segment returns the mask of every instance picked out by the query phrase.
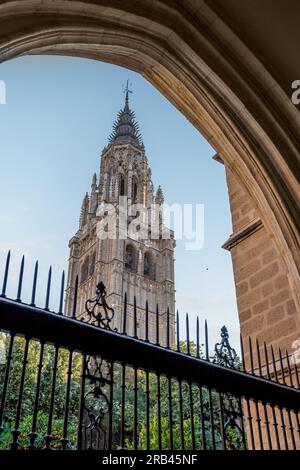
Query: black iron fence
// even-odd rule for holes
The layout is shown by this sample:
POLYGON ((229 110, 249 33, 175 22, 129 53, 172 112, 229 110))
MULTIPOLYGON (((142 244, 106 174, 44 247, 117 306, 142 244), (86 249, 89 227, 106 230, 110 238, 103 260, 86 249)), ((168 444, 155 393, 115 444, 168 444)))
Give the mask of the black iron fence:
POLYGON ((57 313, 48 311, 51 286, 51 270, 49 274, 44 308, 36 308, 35 303, 37 268, 34 272, 31 305, 22 303, 21 298, 24 268, 24 258, 21 264, 16 300, 6 299, 6 288, 9 270, 8 255, 0 301, 0 323, 2 351, 0 369, 0 449, 143 449, 147 450, 182 449, 300 449, 300 403, 299 378, 297 366, 290 363, 289 355, 256 343, 254 348, 250 338, 246 340, 248 355, 245 363, 243 351, 245 340, 241 342, 241 360, 230 345, 227 328, 222 328, 220 342, 215 345, 214 353, 210 355, 207 322, 202 336, 197 318, 195 341, 191 341, 189 318, 186 316, 186 340, 180 340, 178 314, 177 314, 175 347, 172 344, 169 315, 167 311, 166 339, 159 338, 160 317, 157 309, 155 345, 148 340, 148 308, 146 304, 143 338, 137 338, 137 315, 135 301, 133 307, 133 336, 129 336, 126 331, 128 307, 125 295, 123 317, 123 332, 110 329, 114 311, 106 302, 105 285, 98 283, 95 298, 86 303, 86 322, 76 319, 76 301, 74 305, 73 318, 63 316, 64 275, 57 313))

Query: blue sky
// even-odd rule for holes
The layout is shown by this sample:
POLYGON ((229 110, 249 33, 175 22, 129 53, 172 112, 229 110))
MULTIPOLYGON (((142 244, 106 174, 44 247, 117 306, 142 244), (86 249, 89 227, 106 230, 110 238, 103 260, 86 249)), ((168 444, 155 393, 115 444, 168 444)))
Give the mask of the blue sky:
POLYGON ((239 330, 233 278, 230 254, 220 247, 231 233, 231 223, 224 167, 212 159, 215 151, 189 122, 150 84, 138 74, 119 67, 95 61, 69 57, 27 56, 0 65, 0 79, 6 82, 6 105, 0 105, 1 134, 0 143, 1 166, 0 173, 0 276, 2 276, 6 250, 11 247, 13 254, 12 263, 13 271, 8 288, 8 294, 15 298, 17 288, 16 273, 21 254, 26 253, 24 300, 29 300, 29 281, 35 259, 39 259, 40 265, 39 302, 44 302, 41 293, 45 288, 48 266, 53 265, 53 292, 50 305, 56 309, 59 292, 58 284, 61 271, 67 267, 68 241, 77 229, 81 203, 84 193, 89 190, 93 173, 98 171, 101 151, 106 144, 117 113, 124 103, 122 85, 130 78, 134 93, 130 95, 130 103, 139 123, 155 185, 162 185, 167 203, 202 203, 205 207, 205 236, 203 250, 187 252, 183 241, 178 241, 175 255, 176 289, 177 306, 183 319, 187 311, 193 320, 198 314, 202 322, 207 317, 213 342, 217 338, 220 327, 225 323, 230 330, 232 341, 237 346, 239 330))

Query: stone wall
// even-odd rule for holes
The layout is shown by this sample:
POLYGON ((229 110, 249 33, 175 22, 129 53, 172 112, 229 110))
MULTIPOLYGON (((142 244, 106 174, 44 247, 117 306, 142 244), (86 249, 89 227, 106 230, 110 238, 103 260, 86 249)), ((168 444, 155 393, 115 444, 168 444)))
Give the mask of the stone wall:
MULTIPOLYGON (((292 345, 293 341, 300 338, 300 324, 288 279, 285 264, 277 251, 272 237, 267 231, 259 217, 253 202, 245 192, 232 172, 226 169, 228 189, 231 210, 233 233, 223 247, 231 251, 239 315, 242 337, 246 340, 250 335, 254 341, 257 337, 261 345, 265 341, 267 345, 272 344, 277 350, 278 346, 284 351, 292 352, 292 345)), ((245 354, 248 353, 248 341, 245 341, 245 354)))

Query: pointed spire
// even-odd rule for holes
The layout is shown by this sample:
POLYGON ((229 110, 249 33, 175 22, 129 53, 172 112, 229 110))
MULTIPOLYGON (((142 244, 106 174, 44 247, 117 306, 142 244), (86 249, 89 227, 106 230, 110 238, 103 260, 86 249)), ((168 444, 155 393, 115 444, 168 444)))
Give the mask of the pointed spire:
POLYGON ((159 184, 157 191, 156 190, 155 202, 160 205, 164 203, 164 197, 162 189, 160 185, 159 184))
POLYGON ((97 176, 95 172, 92 179, 91 189, 92 187, 92 192, 95 192, 97 188, 97 176))
POLYGON ((129 88, 129 81, 127 80, 126 88, 124 89, 125 95, 125 104, 123 109, 118 112, 117 118, 113 126, 113 130, 109 138, 109 144, 115 143, 129 142, 140 147, 144 147, 143 146, 142 138, 140 133, 139 126, 135 119, 135 113, 130 109, 129 104, 129 93, 133 93, 129 88))
POLYGON ((81 230, 86 223, 87 221, 87 216, 89 208, 89 197, 88 193, 86 193, 83 199, 83 200, 81 208, 80 220, 79 225, 79 227, 81 230))

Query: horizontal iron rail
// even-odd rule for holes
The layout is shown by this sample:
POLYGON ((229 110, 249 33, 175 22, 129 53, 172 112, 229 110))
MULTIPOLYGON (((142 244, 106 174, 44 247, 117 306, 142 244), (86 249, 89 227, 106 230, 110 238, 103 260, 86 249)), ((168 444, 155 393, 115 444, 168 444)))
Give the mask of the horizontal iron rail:
POLYGON ((5 299, 0 299, 0 329, 18 335, 43 341, 92 355, 98 355, 109 361, 121 362, 126 365, 154 372, 159 374, 184 380, 216 389, 222 392, 228 392, 238 396, 256 400, 296 411, 300 411, 300 390, 280 384, 240 371, 220 366, 211 362, 168 349, 122 334, 100 328, 60 315, 21 303, 5 299))

